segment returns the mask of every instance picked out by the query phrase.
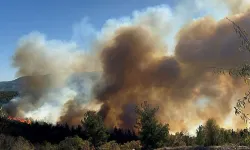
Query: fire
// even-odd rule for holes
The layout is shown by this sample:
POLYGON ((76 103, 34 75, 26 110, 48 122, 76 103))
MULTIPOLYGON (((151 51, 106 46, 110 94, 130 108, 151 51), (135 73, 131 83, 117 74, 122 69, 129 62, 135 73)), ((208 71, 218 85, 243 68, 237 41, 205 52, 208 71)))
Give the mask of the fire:
POLYGON ((11 120, 20 122, 24 123, 31 124, 31 120, 27 119, 20 118, 16 117, 13 117, 9 116, 8 119, 11 120))

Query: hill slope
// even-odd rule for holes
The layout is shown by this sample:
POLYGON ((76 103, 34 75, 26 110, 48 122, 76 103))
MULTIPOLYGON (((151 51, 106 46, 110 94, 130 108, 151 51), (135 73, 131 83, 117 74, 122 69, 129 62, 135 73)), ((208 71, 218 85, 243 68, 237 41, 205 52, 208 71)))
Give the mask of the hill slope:
MULTIPOLYGON (((22 87, 26 84, 28 84, 26 83, 32 79, 30 78, 34 78, 34 77, 38 80, 44 81, 48 81, 50 79, 50 75, 42 75, 40 76, 27 76, 21 77, 11 81, 4 81, 0 82, 0 91, 21 91, 22 87)), ((96 80, 100 77, 100 73, 98 72, 84 72, 82 73, 77 73, 72 75, 69 79, 69 81, 84 81, 86 79, 96 80)))

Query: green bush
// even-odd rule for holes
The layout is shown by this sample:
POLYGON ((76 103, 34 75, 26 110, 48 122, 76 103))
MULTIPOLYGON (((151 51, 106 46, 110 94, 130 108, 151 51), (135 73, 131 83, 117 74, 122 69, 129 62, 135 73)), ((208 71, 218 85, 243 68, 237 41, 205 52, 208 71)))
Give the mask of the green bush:
POLYGON ((141 145, 140 141, 130 141, 132 142, 128 142, 120 146, 120 149, 123 150, 132 150, 132 149, 136 150, 140 150, 142 146, 141 145))
POLYGON ((248 137, 245 137, 243 141, 243 145, 248 146, 250 146, 250 136, 246 136, 248 137))
POLYGON ((0 136, 0 148, 6 150, 34 150, 34 146, 28 141, 26 140, 22 137, 18 137, 6 136, 2 134, 0 136))
POLYGON ((99 147, 99 150, 120 150, 119 143, 118 145, 115 141, 111 141, 109 142, 104 144, 99 147))
POLYGON ((48 142, 44 142, 46 143, 36 145, 36 150, 57 150, 58 149, 58 145, 52 145, 52 144, 48 142))
POLYGON ((58 146, 58 149, 61 150, 80 150, 78 149, 83 150, 90 150, 90 143, 87 141, 82 140, 80 137, 76 136, 74 137, 68 137, 64 139, 66 140, 61 141, 58 146))

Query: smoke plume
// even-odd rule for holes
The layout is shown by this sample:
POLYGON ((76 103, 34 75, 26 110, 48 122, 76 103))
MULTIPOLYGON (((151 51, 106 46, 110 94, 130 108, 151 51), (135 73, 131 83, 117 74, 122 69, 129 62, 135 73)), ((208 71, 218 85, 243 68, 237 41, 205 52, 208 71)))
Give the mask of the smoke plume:
POLYGON ((14 99, 4 106, 9 115, 23 117, 31 117, 35 119, 45 119, 52 122, 56 122, 61 113, 59 112, 64 111, 63 106, 72 106, 64 104, 68 101, 74 99, 78 100, 81 95, 82 104, 87 104, 86 101, 88 101, 91 96, 90 90, 91 88, 91 81, 99 77, 95 75, 91 75, 91 73, 95 68, 95 62, 91 64, 85 62, 91 62, 88 60, 95 57, 94 55, 90 56, 86 53, 81 52, 74 43, 64 43, 60 41, 47 41, 45 36, 35 32, 23 37, 20 41, 17 50, 13 57, 13 65, 17 70, 17 77, 26 76, 21 79, 20 97, 14 99), (84 74, 84 77, 80 78, 76 73, 89 72, 84 74), (47 116, 39 117, 44 113, 50 111, 47 116), (76 84, 80 81, 81 84, 76 84))
POLYGON ((22 39, 13 58, 13 66, 17 68, 17 76, 32 76, 25 81, 20 97, 12 100, 5 108, 11 116, 29 116, 34 118, 43 111, 52 108, 58 113, 52 117, 48 114, 44 118, 49 117, 49 121, 65 123, 72 125, 79 124, 86 110, 97 110, 103 116, 105 123, 108 127, 118 126, 125 128, 133 128, 136 117, 134 110, 135 106, 147 100, 152 106, 160 106, 157 118, 163 123, 169 123, 172 131, 189 130, 211 117, 215 118, 221 126, 226 126, 225 120, 230 116, 234 128, 243 127, 244 123, 240 121, 240 118, 232 117, 233 106, 238 98, 242 96, 248 88, 241 79, 223 75, 215 75, 209 67, 218 67, 231 68, 242 64, 250 58, 250 54, 245 52, 238 52, 240 42, 230 22, 217 16, 217 12, 223 8, 228 16, 249 33, 250 18, 249 5, 243 5, 234 1, 230 0, 224 1, 220 8, 213 9, 210 7, 223 2, 214 0, 201 2, 195 1, 189 3, 185 1, 177 5, 174 10, 164 5, 149 8, 142 11, 134 12, 132 18, 112 19, 108 20, 100 32, 96 33, 96 38, 88 52, 82 50, 74 43, 68 43, 57 41, 47 41, 43 35, 32 34, 22 39), (206 12, 204 17, 200 17, 192 20, 192 16, 203 10, 206 12), (183 15, 184 11, 191 6, 187 4, 194 4, 191 14, 183 15), (75 76, 76 72, 80 74, 75 76))

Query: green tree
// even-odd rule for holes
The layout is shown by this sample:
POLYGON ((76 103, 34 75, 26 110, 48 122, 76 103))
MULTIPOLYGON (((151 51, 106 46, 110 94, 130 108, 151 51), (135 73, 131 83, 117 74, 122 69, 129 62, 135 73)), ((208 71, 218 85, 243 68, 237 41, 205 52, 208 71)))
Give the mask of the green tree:
POLYGON ((231 130, 227 130, 222 128, 220 130, 220 140, 219 138, 220 145, 225 144, 229 144, 233 142, 232 139, 231 130))
POLYGON ((196 144, 202 146, 205 144, 205 131, 203 126, 201 124, 196 131, 196 144))
POLYGON ((178 132, 176 133, 175 133, 173 142, 171 146, 177 147, 180 146, 187 146, 187 144, 184 139, 184 133, 182 132, 178 132))
POLYGON ((95 112, 93 111, 89 111, 85 113, 84 120, 82 122, 84 130, 88 138, 88 142, 89 141, 96 147, 97 147, 107 142, 107 140, 109 136, 108 132, 104 125, 104 123, 102 117, 95 112))
POLYGON ((220 134, 219 133, 220 129, 215 120, 213 119, 208 119, 206 123, 205 124, 205 146, 207 146, 218 145, 219 143, 219 138, 220 134))
POLYGON ((138 129, 139 137, 144 149, 149 149, 158 148, 163 146, 167 143, 169 134, 169 126, 168 124, 164 125, 158 122, 155 115, 158 110, 158 108, 151 108, 149 104, 147 102, 143 102, 145 103, 141 104, 141 107, 136 106, 137 122, 135 127, 138 129))

